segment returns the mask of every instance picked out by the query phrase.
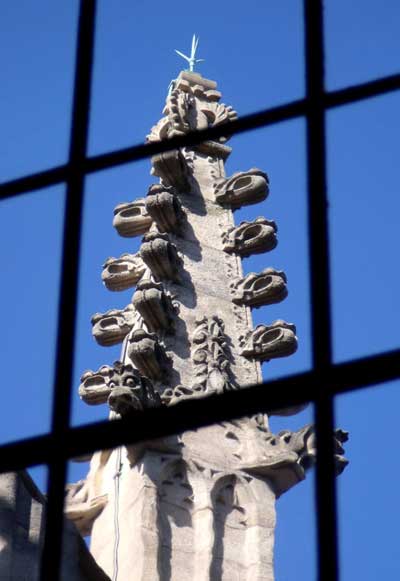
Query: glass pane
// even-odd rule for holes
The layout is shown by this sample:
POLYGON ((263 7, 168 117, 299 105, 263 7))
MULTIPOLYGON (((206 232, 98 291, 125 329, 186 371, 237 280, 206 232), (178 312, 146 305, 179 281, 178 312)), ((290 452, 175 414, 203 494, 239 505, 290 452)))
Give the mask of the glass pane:
POLYGON ((289 357, 277 358, 263 364, 263 375, 266 380, 310 369, 311 364, 308 249, 304 135, 304 121, 292 121, 234 137, 231 142, 233 152, 227 163, 228 176, 241 169, 257 167, 267 172, 270 180, 270 194, 265 202, 243 207, 234 213, 235 223, 253 220, 262 215, 276 222, 278 244, 271 252, 254 254, 241 260, 245 276, 251 272, 259 272, 269 267, 284 271, 287 277, 288 296, 282 302, 252 309, 252 314, 254 326, 281 319, 295 324, 298 341, 298 350, 289 357))
POLYGON ((288 0, 284 3, 248 1, 244 10, 234 3, 203 1, 201 7, 179 0, 171 5, 160 0, 151 3, 120 0, 117 4, 104 1, 100 2, 97 23, 96 52, 90 149, 93 154, 142 142, 149 130, 160 117, 170 83, 188 64, 173 51, 177 49, 186 54, 190 51, 193 31, 201 38, 197 56, 207 61, 195 67, 204 77, 217 81, 225 102, 233 105, 240 115, 279 104, 302 97, 304 92, 303 68, 303 32, 302 3, 298 0, 288 0))
POLYGON ((400 6, 397 0, 385 0, 384 4, 371 0, 355 0, 351 2, 344 0, 327 0, 323 3, 325 8, 326 40, 326 60, 327 82, 329 89, 335 89, 350 85, 368 81, 379 77, 399 73, 399 65, 400 39, 398 33, 398 27, 400 16, 400 6))
POLYGON ((57 322, 64 202, 64 188, 60 186, 2 201, 0 205, 0 230, 1 234, 0 257, 2 268, 2 332, 0 340, 0 349, 3 365, 3 405, 0 412, 0 443, 47 432, 50 425, 57 322))
MULTIPOLYGON (((258 301, 257 305, 266 305, 252 308, 253 326, 262 325, 268 326, 280 321, 296 325, 295 331, 290 327, 287 332, 298 336, 298 350, 289 358, 284 352, 264 364, 264 377, 269 379, 310 369, 310 336, 305 182, 304 171, 304 124, 297 121, 239 136, 232 140, 233 153, 226 166, 227 176, 255 166, 268 173, 271 183, 271 193, 266 202, 246 206, 235 211, 232 219, 237 226, 244 222, 252 222, 260 216, 276 222, 278 229, 278 245, 270 252, 261 252, 243 256, 243 284, 248 285, 250 272, 257 278, 265 269, 275 269, 277 278, 287 275, 289 294, 272 301, 258 301), (287 171, 287 159, 291 162, 291 172, 287 171)), ((135 254, 141 246, 142 235, 135 237, 120 237, 112 226, 113 210, 119 204, 145 196, 149 186, 155 180, 149 176, 150 162, 144 161, 89 177, 87 182, 81 268, 78 334, 76 356, 73 422, 78 424, 105 418, 106 406, 86 406, 79 400, 77 389, 84 370, 98 370, 104 365, 111 365, 120 358, 122 346, 118 340, 106 349, 96 344, 91 335, 97 324, 89 321, 94 313, 104 314, 111 309, 122 309, 131 303, 136 281, 118 292, 110 292, 101 281, 102 266, 109 257, 117 258, 126 253, 135 254)), ((201 314, 208 289, 201 287, 202 280, 197 280, 197 301, 179 313, 178 318, 187 321, 201 314)), ((202 238, 203 254, 211 244, 220 244, 220 227, 212 218, 213 239, 202 238)), ((227 256, 218 255, 219 265, 209 264, 207 268, 225 271, 227 256)), ((186 332, 186 342, 181 359, 189 360, 191 333, 186 332)), ((227 290, 235 277, 230 272, 224 283, 227 290)), ((235 320, 235 328, 226 328, 227 335, 238 333, 235 320)), ((255 377, 243 379, 242 384, 255 382, 255 377)), ((200 215, 193 226, 207 221, 200 215)), ((178 247, 185 235, 175 241, 178 247)), ((240 324, 247 331, 243 318, 240 324)), ((212 311, 219 312, 219 304, 212 311)), ((183 245, 181 249, 183 256, 186 251, 183 245)), ((257 279, 256 285, 265 284, 257 279)), ((192 264, 189 268, 198 268, 192 264)), ((279 332, 285 333, 279 326, 279 332)))
POLYGON ((65 162, 68 149, 72 96, 78 4, 77 0, 59 3, 37 0, 33 2, 3 2, 0 23, 0 68, 2 72, 2 84, 0 100, 1 152, 0 182, 25 174, 39 171, 65 162))
POLYGON ((400 290, 400 280, 394 267, 397 262, 399 198, 397 164, 400 124, 398 113, 400 98, 397 93, 331 112, 328 117, 328 134, 329 196, 330 202, 333 305, 334 355, 338 361, 399 347, 398 327, 400 320, 398 301, 400 290))
MULTIPOLYGON (((301 578, 310 581, 317 580, 317 561, 315 503, 315 469, 313 468, 306 473, 305 481, 299 483, 277 500, 277 520, 274 557, 275 563, 275 576, 277 580, 296 581, 299 577, 299 571, 301 571, 301 578), (308 542, 299 542, 303 537, 308 542)), ((272 416, 270 426, 273 434, 285 430, 296 432, 313 422, 313 406, 309 405, 305 410, 293 416, 287 417, 272 416)))
POLYGON ((350 432, 350 438, 346 446, 346 455, 350 462, 344 473, 339 479, 338 493, 340 558, 340 581, 352 581, 357 578, 366 581, 374 581, 379 578, 396 579, 400 574, 400 562, 398 556, 397 528, 399 519, 398 483, 396 466, 397 450, 396 451, 400 381, 395 381, 384 385, 337 397, 336 406, 337 424, 350 432))
POLYGON ((124 238, 119 236, 113 225, 113 211, 118 204, 131 201, 144 195, 152 179, 149 174, 150 170, 150 162, 146 160, 90 176, 86 180, 83 230, 81 254, 78 317, 73 393, 73 411, 72 422, 80 424, 105 419, 108 413, 105 405, 95 406, 88 406, 79 399, 78 390, 81 375, 88 369, 96 370, 105 365, 112 365, 114 361, 120 359, 121 347, 119 343, 105 347, 96 343, 92 335, 91 317, 96 313, 104 313, 111 309, 122 309, 131 302, 133 290, 131 287, 118 292, 109 292, 102 280, 102 268, 108 257, 119 257, 125 253, 134 254, 140 248, 141 236, 134 238, 124 238))
POLYGON ((71 462, 66 499, 66 514, 84 537, 98 566, 111 578, 116 576, 136 578, 144 568, 149 578, 189 578, 196 570, 211 571, 212 578, 228 581, 236 577, 235 571, 254 571, 267 578, 274 568, 276 579, 297 580, 299 568, 309 581, 316 578, 315 563, 316 550, 313 496, 314 469, 304 471, 314 464, 313 428, 308 425, 312 415, 309 409, 292 418, 272 418, 269 431, 263 415, 216 425, 180 435, 106 451, 94 452, 89 469, 86 462, 71 462), (299 542, 299 535, 307 539, 306 546, 299 542))

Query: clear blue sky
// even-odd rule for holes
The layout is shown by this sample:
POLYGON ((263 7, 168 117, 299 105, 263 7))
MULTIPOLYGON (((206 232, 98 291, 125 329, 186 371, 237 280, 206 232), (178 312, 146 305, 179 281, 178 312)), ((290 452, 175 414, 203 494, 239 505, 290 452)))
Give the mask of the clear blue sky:
MULTIPOLYGON (((193 32, 200 35, 200 56, 207 60, 199 69, 205 77, 217 80, 225 101, 243 114, 301 97, 304 92, 302 3, 298 0, 275 1, 219 2, 204 0, 200 3, 129 0, 99 1, 90 143, 91 154, 142 142, 151 125, 159 119, 170 79, 176 77, 183 65, 172 49, 188 50, 193 32)), ((398 272, 400 92, 328 113, 328 166, 331 236, 335 360, 341 361, 398 347, 400 277, 398 272)), ((64 187, 57 187, 1 203, 2 326, 3 404, 0 411, 0 443, 43 433, 49 430, 64 187)), ((18 0, 0 6, 0 67, 2 78, 0 93, 0 178, 1 182, 65 162, 67 153, 78 1, 18 0)), ((339 398, 336 424, 352 432, 346 450, 351 463, 339 482, 342 581, 399 579, 397 423, 400 404, 399 383, 339 398)), ((227 165, 228 173, 256 166, 270 173, 271 197, 263 204, 236 212, 236 221, 264 214, 279 224, 279 246, 273 252, 244 260, 246 273, 271 266, 287 271, 290 295, 282 304, 254 311, 255 324, 282 318, 297 324, 300 348, 294 357, 264 365, 264 377, 276 377, 307 369, 310 364, 310 338, 306 214, 304 122, 299 120, 244 134, 231 140, 234 151, 227 165)), ((91 338, 90 315, 129 303, 131 292, 111 293, 100 284, 101 265, 107 257, 138 249, 139 240, 119 238, 112 227, 112 210, 117 203, 143 196, 152 180, 148 160, 94 175, 87 179, 74 392, 73 425, 104 419, 106 408, 89 408, 79 401, 76 393, 81 372, 118 359, 119 348, 101 348, 91 338)), ((327 83, 330 90, 400 71, 400 6, 397 0, 326 0, 327 83)), ((315 578, 315 545, 313 481, 312 476, 279 500, 276 546, 277 581, 311 580, 315 578)), ((311 420, 312 409, 288 420, 276 418, 271 423, 275 431, 288 427, 295 430, 311 420)), ((78 479, 85 469, 74 465, 70 478, 78 479)), ((43 470, 35 473, 42 484, 43 470)))

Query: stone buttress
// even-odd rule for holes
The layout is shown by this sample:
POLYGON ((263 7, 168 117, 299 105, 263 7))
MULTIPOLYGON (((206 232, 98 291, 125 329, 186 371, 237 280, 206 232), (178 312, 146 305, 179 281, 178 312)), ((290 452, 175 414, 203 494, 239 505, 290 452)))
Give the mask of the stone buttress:
MULTIPOLYGON (((293 354, 297 349, 296 326, 283 320, 267 321, 253 329, 251 309, 285 300, 288 291, 285 273, 272 267, 243 276, 241 257, 272 251, 277 244, 277 225, 265 216, 235 224, 234 209, 264 201, 270 192, 267 174, 256 168, 226 176, 224 163, 231 151, 224 138, 152 157, 152 175, 157 178, 142 198, 115 207, 113 225, 122 237, 143 236, 140 252, 106 260, 102 274, 103 282, 113 292, 133 287, 132 302, 123 309, 93 315, 93 335, 100 345, 122 344, 121 361, 82 374, 79 394, 88 405, 108 403, 112 418, 129 415, 131 411, 161 405, 178 405, 182 399, 202 397, 262 382, 260 362, 293 354)), ((272 581, 276 498, 305 477, 305 470, 315 462, 315 435, 312 425, 295 432, 270 433, 266 414, 253 417, 224 423, 148 443, 94 453, 87 479, 68 487, 66 512, 83 534, 91 534, 91 550, 97 562, 113 580, 272 581)), ((215 82, 185 71, 178 76, 167 99, 163 117, 146 138, 151 142, 231 121, 236 115, 232 108, 221 103, 215 82)), ((335 431, 338 473, 346 466, 341 444, 346 438, 346 432, 335 431)), ((296 413, 300 408, 290 408, 281 413, 296 413)))

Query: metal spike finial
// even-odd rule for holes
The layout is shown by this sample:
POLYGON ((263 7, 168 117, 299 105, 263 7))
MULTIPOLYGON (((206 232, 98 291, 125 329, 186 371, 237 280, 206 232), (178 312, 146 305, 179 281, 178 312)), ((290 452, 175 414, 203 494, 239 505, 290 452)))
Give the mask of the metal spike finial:
POLYGON ((192 39, 191 52, 190 57, 187 56, 175 48, 175 52, 189 63, 189 71, 192 72, 194 71, 195 64, 200 62, 204 62, 205 59, 196 59, 196 52, 198 47, 199 41, 199 37, 196 38, 196 35, 194 34, 192 39))

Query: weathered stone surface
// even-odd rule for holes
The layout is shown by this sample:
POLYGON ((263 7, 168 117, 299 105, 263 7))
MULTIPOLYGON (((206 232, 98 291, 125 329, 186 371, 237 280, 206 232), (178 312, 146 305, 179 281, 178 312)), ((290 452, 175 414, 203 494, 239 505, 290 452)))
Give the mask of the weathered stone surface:
POLYGON ((129 336, 128 355, 130 359, 143 375, 151 379, 158 380, 162 380, 166 378, 167 371, 170 365, 164 350, 160 345, 156 334, 147 332, 143 329, 137 329, 129 336))
POLYGON ((266 305, 280 302, 286 298, 287 294, 287 281, 285 273, 272 268, 268 268, 259 273, 250 273, 241 279, 237 279, 230 284, 230 289, 232 297, 232 301, 237 304, 253 307, 258 307, 262 305, 266 305))
POLYGON ((149 214, 157 225, 159 231, 162 232, 177 231, 179 219, 181 216, 181 211, 179 202, 176 196, 174 196, 172 192, 167 190, 164 186, 155 184, 150 186, 146 200, 146 209, 149 214))
POLYGON ((269 180, 267 174, 255 168, 245 172, 239 172, 232 175, 230 179, 220 178, 214 182, 215 200, 221 204, 226 205, 233 209, 237 209, 244 205, 254 204, 262 201, 266 199, 269 193, 269 180))
POLYGON ((179 191, 186 191, 190 189, 190 173, 185 158, 180 150, 174 150, 169 152, 165 152, 152 157, 152 175, 160 177, 164 186, 171 186, 175 188, 179 191))
POLYGON ((269 251, 275 248, 277 244, 277 239, 276 235, 277 229, 275 222, 259 216, 257 219, 251 222, 245 221, 241 222, 239 226, 230 228, 223 236, 224 252, 235 253, 243 257, 269 251))
POLYGON ((111 392, 112 387, 118 376, 118 374, 113 366, 104 365, 96 371, 89 370, 84 372, 81 377, 81 383, 79 387, 79 396, 84 402, 90 405, 96 405, 106 403, 109 395, 111 392))
MULTIPOLYGON (((128 416, 133 425, 141 409, 158 405, 175 405, 186 399, 204 397, 262 382, 261 362, 293 354, 297 347, 296 326, 280 320, 253 328, 251 308, 282 301, 288 292, 284 272, 271 268, 244 276, 240 257, 272 250, 276 244, 276 224, 262 217, 250 222, 234 223, 233 209, 264 200, 269 192, 268 176, 258 168, 226 177, 224 163, 230 153, 224 138, 153 157, 153 175, 160 177, 160 184, 151 186, 145 203, 152 226, 141 242, 140 257, 146 267, 132 300, 137 317, 131 320, 128 328, 114 321, 104 326, 122 328, 125 338, 119 365, 83 375, 80 394, 89 403, 109 402, 111 417, 128 416)), ((94 455, 87 481, 79 484, 72 498, 80 502, 74 509, 83 530, 91 533, 91 551, 110 577, 143 581, 162 580, 227 581, 243 579, 273 581, 273 552, 276 498, 305 477, 305 470, 315 462, 315 433, 310 425, 297 432, 270 433, 267 415, 260 414, 110 451, 107 456, 94 455)), ((171 85, 163 117, 150 132, 149 142, 228 122, 237 114, 221 103, 216 84, 195 73, 183 72, 171 85)), ((341 445, 346 436, 341 431, 335 432, 338 473, 345 465, 341 445)), ((304 406, 290 406, 275 414, 295 413, 304 406)), ((144 223, 141 210, 135 231, 144 223)))
MULTIPOLYGON (((251 576, 262 581, 270 581, 273 577, 272 565, 273 533, 275 522, 275 494, 268 482, 264 479, 232 469, 227 471, 217 469, 200 460, 193 460, 170 453, 161 454, 154 450, 148 449, 136 465, 129 465, 128 454, 115 451, 109 462, 113 466, 120 461, 120 476, 117 480, 119 514, 124 515, 119 521, 119 553, 118 570, 122 579, 169 579, 176 581, 189 577, 199 581, 204 579, 225 580, 238 578, 238 574, 251 576), (135 551, 132 559, 132 539, 135 539, 135 551), (135 502, 132 502, 132 491, 135 491, 135 502)), ((113 568, 112 549, 115 542, 115 530, 113 526, 113 503, 109 502, 97 519, 96 524, 103 532, 92 543, 92 551, 99 564, 111 575, 113 568)), ((114 487, 109 479, 105 480, 112 496, 114 487)))
POLYGON ((162 284, 149 279, 142 279, 138 284, 132 300, 134 307, 138 311, 145 322, 149 331, 153 332, 158 331, 173 331, 173 308, 170 296, 164 292, 162 284))
POLYGON ((137 314, 132 304, 128 304, 124 309, 114 309, 110 310, 105 313, 95 313, 92 317, 91 321, 93 326, 92 331, 94 337, 99 344, 103 346, 109 346, 120 343, 129 332, 133 326, 137 317, 137 314))
MULTIPOLYGON (((25 470, 12 473, 0 474, 0 579, 6 581, 35 581, 40 579, 40 560, 43 547, 46 499, 25 470)), ((60 581, 111 581, 95 562, 82 539, 72 523, 65 521, 63 528, 63 543, 62 547, 60 581)))
MULTIPOLYGON (((237 114, 231 107, 219 102, 220 94, 213 89, 209 89, 204 85, 210 82, 195 73, 183 71, 174 83, 173 89, 168 96, 163 112, 165 116, 153 127, 146 139, 150 142, 157 141, 184 134, 194 130, 200 130, 209 127, 227 123, 232 120, 237 118, 237 114)), ((228 137, 221 137, 219 141, 224 142, 228 137)))
POLYGON ((91 405, 95 405, 108 402, 111 409, 122 416, 128 409, 144 409, 148 407, 154 407, 161 404, 160 398, 154 391, 153 385, 148 379, 141 376, 138 370, 131 365, 116 361, 113 366, 102 366, 97 372, 89 371, 85 372, 81 378, 81 384, 79 388, 79 394, 82 400, 91 405))
POLYGON ((178 270, 180 261, 174 244, 170 242, 168 235, 157 231, 151 231, 143 238, 143 242, 140 251, 141 257, 150 269, 154 277, 158 280, 164 280, 179 281, 179 277, 178 270))
MULTIPOLYGON (((315 427, 310 424, 295 432, 287 430, 281 431, 276 435, 269 432, 260 435, 254 440, 251 450, 247 450, 247 457, 241 468, 247 472, 261 476, 267 476, 271 482, 276 495, 279 496, 297 483, 305 478, 305 472, 316 464, 316 448, 315 427)), ((343 456, 344 450, 342 444, 348 440, 348 433, 340 429, 335 431, 333 435, 335 447, 335 466, 337 475, 342 473, 348 462, 343 456)))
POLYGON ((114 210, 114 214, 113 225, 120 236, 127 237, 132 237, 144 234, 149 228, 151 226, 152 220, 151 216, 147 213, 144 199, 139 199, 132 202, 119 204, 114 210))
POLYGON ((233 378, 230 372, 230 362, 232 358, 229 347, 223 321, 216 314, 211 317, 201 317, 196 320, 196 328, 192 339, 193 345, 191 355, 194 366, 194 382, 193 387, 195 391, 201 390, 205 393, 219 393, 234 388, 233 378))
POLYGON ((159 395, 154 389, 152 381, 147 378, 140 375, 138 371, 129 365, 123 365, 120 373, 121 377, 119 384, 114 386, 108 397, 108 403, 111 410, 121 417, 129 415, 134 411, 143 410, 149 408, 161 406, 161 400, 159 395))
POLYGON ((253 358, 260 361, 268 361, 273 358, 284 357, 293 354, 297 349, 297 344, 296 329, 295 325, 286 322, 282 320, 278 320, 269 325, 258 325, 253 331, 249 331, 247 335, 243 337, 243 344, 242 355, 246 357, 253 358))
POLYGON ((135 285, 141 278, 146 270, 146 266, 138 253, 134 254, 125 253, 118 258, 111 257, 107 259, 103 266, 102 279, 105 285, 109 290, 116 291, 120 291, 125 290, 135 285))

